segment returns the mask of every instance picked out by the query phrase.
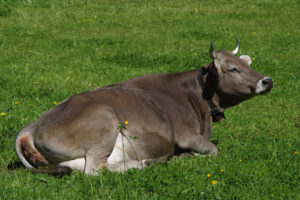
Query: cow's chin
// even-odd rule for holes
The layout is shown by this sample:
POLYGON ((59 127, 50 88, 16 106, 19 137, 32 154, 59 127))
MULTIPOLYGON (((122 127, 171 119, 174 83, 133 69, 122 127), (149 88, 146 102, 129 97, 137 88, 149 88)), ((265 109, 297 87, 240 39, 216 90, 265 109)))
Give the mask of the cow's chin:
POLYGON ((264 95, 268 94, 271 90, 272 89, 269 89, 262 91, 256 95, 264 95))
POLYGON ((255 90, 255 94, 258 95, 264 95, 270 92, 272 88, 273 87, 267 87, 262 89, 260 88, 256 88, 255 90))

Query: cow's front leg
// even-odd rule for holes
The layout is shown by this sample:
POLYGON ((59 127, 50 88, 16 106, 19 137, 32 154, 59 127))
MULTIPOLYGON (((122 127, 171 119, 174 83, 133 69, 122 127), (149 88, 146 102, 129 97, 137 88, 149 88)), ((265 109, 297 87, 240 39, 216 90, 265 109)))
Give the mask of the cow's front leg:
POLYGON ((208 140, 210 139, 205 138, 201 135, 196 135, 198 136, 190 136, 185 138, 182 143, 179 143, 179 147, 183 149, 189 149, 197 153, 212 155, 217 155, 218 151, 218 149, 215 144, 208 140))
POLYGON ((218 151, 218 150, 217 146, 207 139, 208 140, 203 140, 205 141, 201 142, 200 146, 198 143, 198 151, 203 154, 213 155, 217 155, 218 151))

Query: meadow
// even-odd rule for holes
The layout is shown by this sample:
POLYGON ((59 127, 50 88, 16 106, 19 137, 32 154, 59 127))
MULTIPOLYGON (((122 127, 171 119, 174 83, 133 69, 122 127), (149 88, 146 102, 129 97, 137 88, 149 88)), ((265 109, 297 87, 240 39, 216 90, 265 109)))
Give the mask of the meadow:
POLYGON ((101 0, 0 0, 0 199, 170 199, 300 199, 300 22, 300 4, 298 0, 202 0, 169 1, 157 0, 101 0), (38 174, 25 169, 19 162, 14 150, 14 139, 20 129, 60 102, 74 94, 119 82, 144 74, 180 72, 198 68, 211 62, 209 51, 210 40, 214 41, 215 49, 234 50, 236 36, 240 39, 241 46, 239 55, 246 54, 251 56, 254 69, 273 79, 274 87, 269 94, 257 97, 225 111, 227 120, 214 124, 211 140, 218 144, 219 151, 218 156, 175 158, 165 163, 152 165, 144 170, 130 170, 122 174, 102 170, 97 177, 87 176, 74 170, 71 175, 58 178, 45 174, 38 174))

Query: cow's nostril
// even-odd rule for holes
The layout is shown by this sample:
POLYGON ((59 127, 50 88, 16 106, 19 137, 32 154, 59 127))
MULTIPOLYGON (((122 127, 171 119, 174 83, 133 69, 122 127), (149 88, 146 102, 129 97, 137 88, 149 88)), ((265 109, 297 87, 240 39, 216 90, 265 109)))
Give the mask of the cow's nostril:
POLYGON ((270 78, 265 78, 262 80, 262 84, 265 85, 272 85, 272 79, 270 78))

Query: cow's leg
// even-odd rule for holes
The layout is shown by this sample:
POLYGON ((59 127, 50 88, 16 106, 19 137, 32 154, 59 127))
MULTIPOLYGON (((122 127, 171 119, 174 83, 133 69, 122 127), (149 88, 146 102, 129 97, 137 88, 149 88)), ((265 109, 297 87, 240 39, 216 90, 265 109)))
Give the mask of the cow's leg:
POLYGON ((195 136, 191 136, 184 138, 183 142, 179 144, 179 147, 185 149, 189 149, 197 153, 212 155, 217 155, 218 151, 218 150, 215 144, 214 144, 206 138, 205 139, 202 135, 199 135, 195 136))
POLYGON ((103 168, 106 167, 105 165, 107 158, 107 156, 110 152, 107 151, 102 148, 96 148, 88 150, 85 156, 86 162, 85 161, 84 173, 88 175, 98 175, 98 170, 103 168))
POLYGON ((199 144, 199 152, 205 154, 213 155, 217 155, 218 151, 218 150, 217 146, 210 141, 208 140, 204 140, 203 143, 202 141, 200 146, 199 144))

